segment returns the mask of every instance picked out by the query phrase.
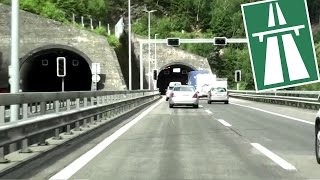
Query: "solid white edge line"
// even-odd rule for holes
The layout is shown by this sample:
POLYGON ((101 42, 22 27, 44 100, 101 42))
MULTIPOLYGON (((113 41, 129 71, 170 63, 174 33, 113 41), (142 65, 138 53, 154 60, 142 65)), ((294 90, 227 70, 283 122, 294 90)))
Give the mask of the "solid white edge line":
POLYGON ((78 171, 95 157, 106 148, 114 141, 134 125, 144 117, 151 111, 161 103, 165 100, 161 98, 161 100, 143 112, 137 117, 133 120, 123 126, 118 130, 108 137, 106 138, 92 149, 87 152, 59 172, 53 176, 48 180, 57 180, 68 179, 71 177, 78 171))
POLYGON ((242 105, 234 103, 229 103, 231 104, 247 108, 252 109, 263 112, 274 115, 290 119, 292 120, 301 122, 313 125, 316 125, 314 124, 316 123, 312 122, 305 120, 297 118, 296 118, 289 116, 276 113, 261 109, 257 108, 244 105, 242 105))
POLYGON ((297 169, 292 165, 283 159, 266 148, 261 145, 262 144, 255 143, 251 143, 252 146, 269 158, 284 169, 291 171, 296 171, 297 169))
POLYGON ((209 114, 214 114, 209 110, 204 110, 209 114))
POLYGON ((218 119, 218 121, 222 124, 227 127, 231 127, 232 125, 227 122, 226 121, 222 119, 218 119))

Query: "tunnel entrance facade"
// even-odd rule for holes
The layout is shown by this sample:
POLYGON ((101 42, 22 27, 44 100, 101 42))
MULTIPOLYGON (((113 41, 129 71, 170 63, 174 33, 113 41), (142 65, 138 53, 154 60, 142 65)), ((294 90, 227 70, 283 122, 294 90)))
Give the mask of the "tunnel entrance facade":
POLYGON ((170 82, 180 82, 184 85, 187 85, 188 81, 188 73, 191 71, 197 70, 194 67, 180 63, 172 63, 174 64, 169 64, 160 69, 160 71, 158 75, 157 86, 157 87, 161 93, 161 94, 165 94, 167 88, 170 82))
POLYGON ((57 57, 66 57, 66 75, 64 79, 64 91, 87 91, 91 90, 91 78, 92 76, 90 66, 90 60, 83 54, 79 50, 67 48, 63 46, 56 46, 54 47, 45 47, 38 49, 27 55, 21 59, 20 64, 21 90, 24 92, 57 92, 62 91, 62 78, 57 76, 57 66, 56 61, 57 57))

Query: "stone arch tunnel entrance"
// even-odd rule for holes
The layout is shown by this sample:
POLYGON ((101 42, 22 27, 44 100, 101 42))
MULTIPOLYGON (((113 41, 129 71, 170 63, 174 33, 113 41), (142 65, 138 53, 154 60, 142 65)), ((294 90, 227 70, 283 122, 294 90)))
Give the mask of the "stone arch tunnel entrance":
POLYGON ((170 82, 180 82, 184 85, 186 85, 188 82, 188 73, 191 71, 197 70, 193 67, 180 63, 173 63, 175 64, 170 64, 163 67, 160 71, 158 75, 157 86, 158 87, 161 94, 165 94, 166 89, 170 82))
POLYGON ((60 47, 50 47, 42 48, 33 52, 32 54, 29 54, 21 60, 20 70, 21 88, 23 92, 58 92, 62 90, 62 78, 57 76, 57 72, 56 57, 66 57, 66 73, 64 87, 65 91, 86 91, 91 90, 91 76, 92 78, 91 70, 89 65, 90 61, 84 54, 77 50, 70 47, 58 46, 60 47))

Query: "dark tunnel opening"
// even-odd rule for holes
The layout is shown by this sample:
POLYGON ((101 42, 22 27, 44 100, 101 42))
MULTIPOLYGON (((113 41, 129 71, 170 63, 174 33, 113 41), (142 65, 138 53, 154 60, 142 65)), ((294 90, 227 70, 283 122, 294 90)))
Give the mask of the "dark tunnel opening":
POLYGON ((52 48, 39 51, 33 54, 26 59, 21 66, 20 74, 22 82, 21 83, 21 90, 24 92, 57 92, 62 91, 62 78, 57 76, 57 66, 56 61, 57 57, 66 57, 66 75, 64 78, 64 91, 87 91, 91 90, 91 78, 92 76, 90 67, 87 61, 82 56, 75 52, 70 50, 59 48, 52 48))
POLYGON ((190 71, 194 71, 195 69, 186 65, 179 64, 175 64, 173 65, 169 65, 162 69, 158 75, 157 86, 158 87, 161 94, 165 94, 165 92, 170 82, 180 82, 184 85, 186 85, 188 82, 188 74, 190 71))

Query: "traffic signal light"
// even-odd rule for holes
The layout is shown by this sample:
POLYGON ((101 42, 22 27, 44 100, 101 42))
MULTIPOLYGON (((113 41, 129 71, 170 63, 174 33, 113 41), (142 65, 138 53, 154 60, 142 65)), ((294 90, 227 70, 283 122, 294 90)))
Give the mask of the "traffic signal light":
POLYGON ((235 82, 240 82, 241 80, 241 70, 236 70, 235 73, 235 82))
POLYGON ((215 37, 214 40, 214 45, 226 45, 227 43, 227 38, 225 37, 215 37))
POLYGON ((167 38, 167 46, 180 46, 180 39, 178 38, 167 38))
POLYGON ((57 57, 57 76, 60 77, 65 77, 66 75, 66 58, 64 57, 57 57))
POLYGON ((153 70, 153 79, 156 80, 158 79, 158 74, 157 70, 153 70))

